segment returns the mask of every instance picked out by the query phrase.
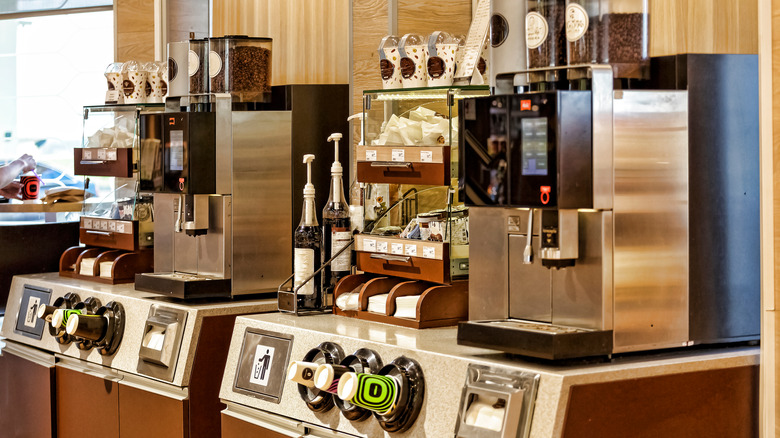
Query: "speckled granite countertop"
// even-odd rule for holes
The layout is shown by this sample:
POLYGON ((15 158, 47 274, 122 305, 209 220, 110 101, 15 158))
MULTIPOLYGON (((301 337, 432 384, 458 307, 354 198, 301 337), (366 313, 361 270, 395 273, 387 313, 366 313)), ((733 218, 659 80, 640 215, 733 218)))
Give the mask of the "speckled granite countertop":
POLYGON ((559 436, 569 390, 573 385, 759 364, 759 347, 723 348, 625 356, 608 362, 590 363, 563 366, 514 358, 497 351, 456 345, 457 328, 447 328, 419 330, 331 315, 299 317, 285 314, 274 313, 237 317, 220 395, 223 400, 317 425, 322 425, 348 433, 373 437, 390 436, 379 427, 375 420, 353 423, 342 417, 337 409, 322 413, 311 412, 299 398, 295 382, 286 382, 281 402, 277 404, 232 391, 243 338, 247 328, 252 328, 293 335, 291 360, 300 360, 308 350, 325 341, 339 343, 347 355, 359 348, 375 349, 386 363, 402 354, 417 360, 424 369, 426 382, 425 402, 419 418, 408 432, 392 436, 452 436, 457 418, 461 393, 468 364, 481 364, 539 374, 540 380, 531 432, 532 437, 559 436))

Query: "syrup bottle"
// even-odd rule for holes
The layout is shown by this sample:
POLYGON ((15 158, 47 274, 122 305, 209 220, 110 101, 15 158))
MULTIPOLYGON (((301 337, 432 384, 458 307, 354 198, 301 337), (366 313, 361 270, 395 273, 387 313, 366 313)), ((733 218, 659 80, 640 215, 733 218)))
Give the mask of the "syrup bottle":
POLYGON ((321 286, 321 272, 304 284, 303 282, 313 274, 321 266, 322 232, 317 220, 315 202, 315 189, 311 181, 311 163, 315 159, 314 155, 308 154, 303 156, 303 161, 307 166, 307 182, 303 191, 304 196, 302 217, 299 225, 294 232, 294 285, 296 289, 303 284, 298 290, 297 299, 297 309, 302 310, 319 310, 323 308, 323 296, 321 286))
MULTIPOLYGON (((328 142, 334 141, 335 147, 335 157, 331 169, 331 183, 328 202, 323 210, 323 230, 322 261, 328 260, 351 241, 351 226, 349 205, 345 196, 342 181, 343 168, 338 159, 339 140, 343 137, 341 133, 334 133, 327 138, 328 142)), ((327 266, 323 269, 322 282, 323 296, 334 293, 335 286, 339 280, 351 272, 351 251, 345 250, 327 266)))

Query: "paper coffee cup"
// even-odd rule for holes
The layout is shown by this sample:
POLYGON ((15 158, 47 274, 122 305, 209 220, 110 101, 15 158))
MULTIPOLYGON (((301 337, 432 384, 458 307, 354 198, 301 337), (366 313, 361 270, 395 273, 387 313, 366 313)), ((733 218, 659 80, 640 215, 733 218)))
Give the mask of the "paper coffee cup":
POLYGON ((414 46, 406 46, 404 49, 406 56, 401 56, 400 65, 403 87, 408 88, 427 87, 427 81, 425 63, 427 49, 425 45, 416 45, 414 46))
POLYGON ((338 383, 343 375, 349 372, 353 372, 351 368, 341 365, 335 365, 325 364, 319 366, 315 372, 314 379, 315 387, 319 389, 330 393, 337 394, 338 383))
POLYGON ((309 362, 297 361, 293 361, 288 368, 287 379, 310 388, 315 388, 314 380, 314 376, 319 364, 309 362))
POLYGON ((381 414, 389 414, 395 410, 398 396, 400 392, 399 384, 396 380, 388 376, 360 373, 349 372, 342 375, 338 383, 337 394, 340 398, 353 404, 381 414))
POLYGON ((452 85, 455 68, 455 56, 458 48, 458 44, 435 44, 435 53, 426 49, 426 60, 427 86, 448 86, 452 85))

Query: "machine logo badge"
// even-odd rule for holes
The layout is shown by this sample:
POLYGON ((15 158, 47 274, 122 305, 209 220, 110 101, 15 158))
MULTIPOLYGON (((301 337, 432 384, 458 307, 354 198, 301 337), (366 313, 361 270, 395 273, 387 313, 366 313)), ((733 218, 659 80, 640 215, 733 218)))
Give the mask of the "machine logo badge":
POLYGON ((529 111, 532 109, 532 105, 531 100, 521 100, 521 111, 529 111))
POLYGON ((548 204, 550 200, 550 196, 551 188, 550 186, 541 186, 540 189, 540 197, 542 204, 546 205, 548 204))
POLYGON ((273 362, 274 348, 262 345, 258 345, 256 349, 255 355, 252 368, 252 374, 250 380, 251 383, 263 386, 267 386, 270 374, 270 370, 273 362))
POLYGON ((169 122, 168 122, 170 126, 175 125, 175 118, 173 117, 169 117, 169 122))

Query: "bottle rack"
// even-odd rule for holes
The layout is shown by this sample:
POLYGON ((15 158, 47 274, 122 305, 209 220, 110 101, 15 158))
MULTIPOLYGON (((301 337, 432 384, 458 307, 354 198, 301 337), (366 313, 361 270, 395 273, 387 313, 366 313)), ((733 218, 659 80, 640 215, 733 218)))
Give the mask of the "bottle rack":
POLYGON ((337 286, 334 295, 334 302, 343 294, 358 291, 359 310, 345 311, 334 305, 334 314, 418 329, 452 326, 468 319, 468 280, 455 281, 450 284, 439 284, 428 282, 368 274, 358 274, 345 277, 337 286), (418 301, 414 318, 392 316, 396 313, 396 299, 404 296, 420 296, 418 301), (369 297, 388 292, 385 315, 368 311, 369 297))

